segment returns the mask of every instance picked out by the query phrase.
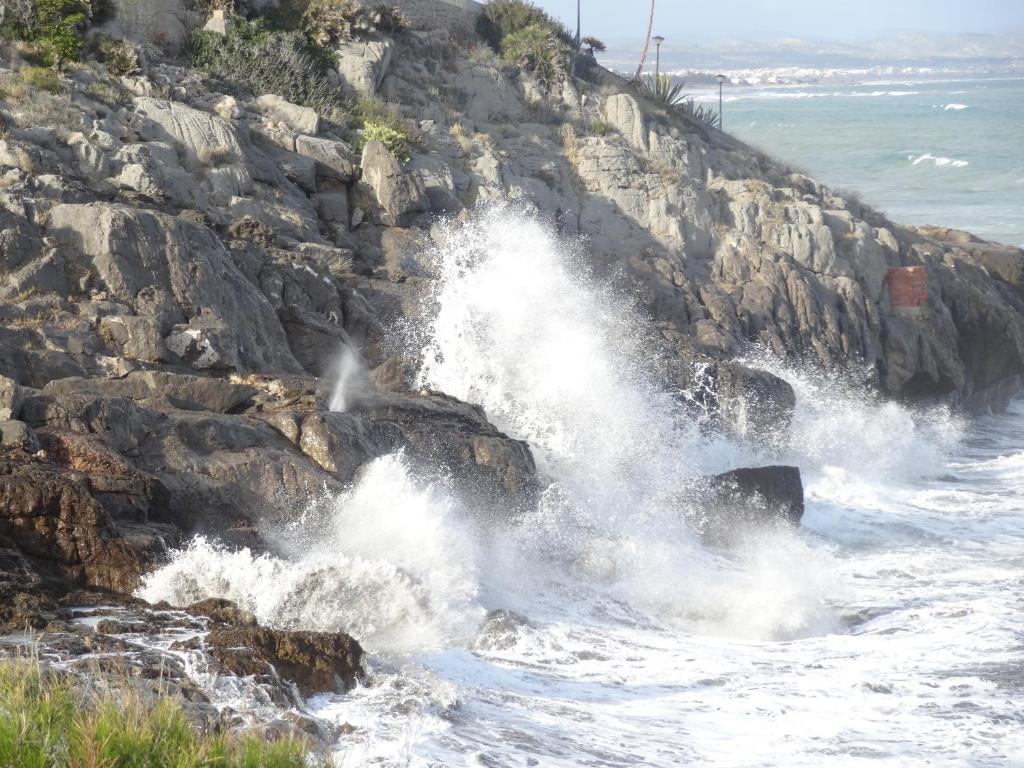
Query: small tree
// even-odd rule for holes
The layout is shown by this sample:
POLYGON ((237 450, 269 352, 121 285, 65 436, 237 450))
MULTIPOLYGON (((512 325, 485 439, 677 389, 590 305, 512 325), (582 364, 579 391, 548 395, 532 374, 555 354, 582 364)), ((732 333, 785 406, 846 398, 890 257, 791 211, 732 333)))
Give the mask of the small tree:
POLYGON ((82 30, 85 26, 91 10, 87 0, 12 0, 6 4, 10 12, 10 18, 5 21, 3 30, 6 37, 23 40, 36 45, 44 58, 58 69, 68 60, 78 60, 83 44, 82 30))
POLYGON ((593 36, 587 36, 582 39, 582 44, 586 51, 590 56, 594 56, 597 53, 604 52, 606 48, 605 44, 599 39, 593 36))

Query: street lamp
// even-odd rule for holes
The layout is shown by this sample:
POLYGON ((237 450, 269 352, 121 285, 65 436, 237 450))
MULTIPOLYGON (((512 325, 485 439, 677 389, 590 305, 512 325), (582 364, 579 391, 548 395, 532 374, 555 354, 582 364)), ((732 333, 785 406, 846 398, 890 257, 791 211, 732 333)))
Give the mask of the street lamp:
POLYGON ((728 77, 723 74, 715 75, 719 85, 719 130, 722 131, 723 119, 723 103, 722 92, 723 84, 727 81, 728 77))
POLYGON ((577 0, 577 21, 575 41, 576 47, 579 48, 581 43, 581 0, 577 0))
POLYGON ((665 38, 662 36, 658 35, 652 38, 656 45, 656 68, 655 73, 657 78, 660 71, 660 45, 664 42, 665 38))

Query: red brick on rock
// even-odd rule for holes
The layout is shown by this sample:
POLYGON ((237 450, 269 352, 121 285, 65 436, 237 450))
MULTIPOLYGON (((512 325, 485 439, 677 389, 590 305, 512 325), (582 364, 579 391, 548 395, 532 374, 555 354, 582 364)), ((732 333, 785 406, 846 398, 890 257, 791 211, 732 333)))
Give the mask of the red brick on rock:
POLYGON ((928 297, 928 276, 926 267, 899 267, 887 269, 887 281, 891 303, 894 308, 913 308, 926 306, 928 297))

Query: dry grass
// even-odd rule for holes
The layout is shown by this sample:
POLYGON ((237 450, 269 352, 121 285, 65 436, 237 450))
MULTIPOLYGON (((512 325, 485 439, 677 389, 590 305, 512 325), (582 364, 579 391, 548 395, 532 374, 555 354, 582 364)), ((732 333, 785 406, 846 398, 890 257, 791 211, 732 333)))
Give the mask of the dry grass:
POLYGON ((198 161, 205 167, 212 168, 230 164, 236 161, 234 152, 229 147, 213 145, 214 146, 203 146, 198 152, 198 161))

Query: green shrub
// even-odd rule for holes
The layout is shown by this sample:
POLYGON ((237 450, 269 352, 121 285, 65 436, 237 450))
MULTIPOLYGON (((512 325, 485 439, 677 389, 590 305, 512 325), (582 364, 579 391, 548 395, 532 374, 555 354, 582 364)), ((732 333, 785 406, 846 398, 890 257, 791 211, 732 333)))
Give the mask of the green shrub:
POLYGON ((90 13, 90 4, 85 0, 17 0, 5 4, 6 13, 1 30, 4 37, 28 42, 36 47, 44 63, 48 65, 62 65, 67 62, 78 60, 83 44, 82 33, 90 13))
POLYGON ((333 62, 331 54, 308 40, 301 31, 273 31, 260 21, 249 22, 235 19, 226 35, 200 31, 190 38, 186 54, 192 65, 231 86, 257 94, 274 93, 296 104, 309 107, 340 123, 348 111, 348 101, 338 85, 331 81, 327 73, 333 62))
POLYGON ((46 67, 23 67, 19 72, 18 78, 24 85, 51 93, 58 93, 60 89, 59 79, 55 71, 46 67))
POLYGON ((587 52, 591 57, 598 53, 606 51, 606 45, 599 39, 593 36, 587 36, 582 39, 582 44, 586 49, 587 52))
POLYGON ((502 54, 506 61, 518 65, 532 74, 544 89, 550 89, 553 85, 566 79, 571 71, 571 49, 547 27, 541 24, 533 24, 505 36, 502 43, 502 54))
POLYGON ((411 125, 398 114, 390 109, 384 102, 372 99, 360 99, 356 104, 354 114, 355 123, 361 128, 356 147, 361 150, 366 143, 373 140, 381 141, 400 161, 408 161, 412 148, 419 144, 411 125))
POLYGON ((574 38, 565 26, 536 6, 524 0, 490 0, 485 6, 482 14, 478 17, 477 30, 481 37, 492 45, 495 50, 503 53, 505 37, 518 33, 531 26, 538 26, 546 30, 567 46, 574 46, 574 38))
POLYGON ((368 12, 355 0, 310 0, 302 17, 302 28, 311 40, 322 46, 329 46, 350 40, 359 35, 365 35, 373 31, 374 26, 368 12))
POLYGON ((35 661, 9 660, 0 662, 0 766, 15 768, 76 768, 87 766, 162 768, 304 768, 308 765, 304 743, 286 739, 270 744, 256 738, 200 734, 191 728, 177 700, 162 696, 148 706, 134 695, 86 697, 67 675, 42 671, 35 661))
POLYGON ((608 124, 601 120, 593 120, 588 126, 587 133, 591 136, 603 136, 607 135, 609 128, 608 124))
POLYGON ((114 38, 104 35, 99 35, 95 38, 94 45, 98 58, 105 63, 109 72, 114 75, 121 76, 136 72, 139 68, 139 60, 138 51, 128 41, 114 38))
POLYGON ((376 29, 387 34, 392 35, 397 34, 405 30, 408 26, 408 22, 402 13, 398 8, 381 4, 376 6, 369 11, 373 23, 376 29))

